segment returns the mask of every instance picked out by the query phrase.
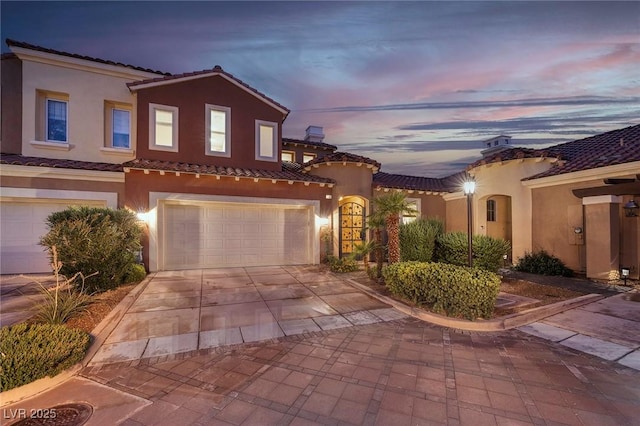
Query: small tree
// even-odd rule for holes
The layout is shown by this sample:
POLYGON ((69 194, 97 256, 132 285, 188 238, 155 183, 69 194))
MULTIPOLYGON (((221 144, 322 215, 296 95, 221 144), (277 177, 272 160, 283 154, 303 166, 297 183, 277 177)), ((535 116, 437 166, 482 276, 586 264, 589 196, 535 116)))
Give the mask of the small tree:
POLYGON ((399 230, 400 218, 403 213, 414 214, 418 212, 410 206, 406 199, 406 195, 399 191, 394 191, 373 200, 376 208, 384 218, 388 236, 388 241, 389 263, 392 264, 400 261, 400 251, 399 230))
POLYGON ((100 292, 115 288, 124 282, 130 265, 135 263, 135 253, 139 250, 142 231, 133 212, 123 209, 115 210, 107 208, 74 207, 63 211, 52 213, 47 219, 49 231, 41 240, 41 244, 48 248, 51 257, 52 247, 57 246, 58 258, 62 265, 60 272, 64 275, 71 276, 79 272, 86 277, 84 291, 88 293, 100 292))
POLYGON ((382 239, 382 231, 385 223, 384 216, 379 212, 375 212, 367 217, 367 224, 368 228, 373 230, 373 240, 375 244, 374 252, 376 260, 376 273, 375 275, 377 279, 382 279, 382 268, 384 260, 384 251, 385 251, 382 239))
POLYGON ((374 252, 376 245, 376 241, 362 241, 364 242, 354 243, 354 250, 353 254, 355 258, 361 256, 364 268, 368 276, 370 276, 370 269, 368 257, 370 253, 374 252))

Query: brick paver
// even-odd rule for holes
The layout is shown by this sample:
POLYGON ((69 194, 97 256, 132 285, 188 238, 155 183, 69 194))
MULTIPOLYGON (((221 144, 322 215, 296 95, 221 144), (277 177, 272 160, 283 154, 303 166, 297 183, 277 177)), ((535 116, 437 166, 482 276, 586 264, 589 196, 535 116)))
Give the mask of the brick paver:
POLYGON ((187 424, 334 425, 358 424, 403 425, 439 424, 462 425, 557 425, 634 425, 640 417, 640 372, 516 331, 493 333, 468 333, 433 326, 412 318, 286 337, 265 342, 205 350, 126 363, 87 367, 81 375, 116 389, 151 400, 152 404, 131 415, 125 425, 187 424))

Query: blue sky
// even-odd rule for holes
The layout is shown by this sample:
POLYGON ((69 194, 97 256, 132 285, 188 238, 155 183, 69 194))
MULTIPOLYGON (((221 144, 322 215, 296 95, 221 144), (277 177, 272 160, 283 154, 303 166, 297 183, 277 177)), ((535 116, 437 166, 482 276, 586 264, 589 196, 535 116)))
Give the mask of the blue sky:
POLYGON ((541 147, 640 123, 640 2, 525 2, 515 1, 427 2, 10 2, 0 2, 2 39, 10 38, 54 49, 175 73, 207 69, 218 65, 292 110, 283 127, 284 137, 302 138, 307 125, 323 126, 327 141, 344 150, 379 160, 385 172, 440 177, 454 172, 480 157, 481 141, 501 134, 512 135, 514 145, 541 147))

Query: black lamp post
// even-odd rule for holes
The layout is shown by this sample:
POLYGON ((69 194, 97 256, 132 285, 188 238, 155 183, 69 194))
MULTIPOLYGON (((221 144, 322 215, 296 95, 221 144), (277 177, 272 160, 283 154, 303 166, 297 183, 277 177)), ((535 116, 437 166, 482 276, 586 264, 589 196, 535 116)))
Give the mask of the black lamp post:
POLYGON ((468 230, 468 261, 469 267, 473 267, 473 258, 472 237, 473 233, 472 214, 472 198, 475 191, 475 181, 471 180, 467 180, 463 185, 464 192, 467 197, 467 208, 468 230))

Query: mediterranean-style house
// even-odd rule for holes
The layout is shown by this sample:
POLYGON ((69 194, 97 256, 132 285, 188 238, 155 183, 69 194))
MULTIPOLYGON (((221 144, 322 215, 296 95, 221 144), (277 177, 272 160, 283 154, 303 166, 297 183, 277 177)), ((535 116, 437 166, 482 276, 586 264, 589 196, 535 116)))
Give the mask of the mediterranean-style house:
POLYGON ((303 139, 282 138, 282 127, 290 110, 217 66, 211 69, 177 75, 7 40, 11 52, 2 56, 0 168, 1 233, 0 274, 49 272, 48 260, 38 240, 46 231, 44 220, 52 212, 73 205, 124 207, 139 213, 145 227, 143 258, 148 271, 200 268, 318 263, 327 250, 325 235, 330 235, 329 250, 340 257, 352 252, 353 244, 369 237, 364 229, 376 195, 402 190, 421 216, 441 218, 448 230, 467 230, 467 198, 461 189, 464 179, 473 178, 478 186, 472 198, 474 232, 511 240, 513 260, 529 251, 544 249, 562 259, 571 268, 598 279, 614 278, 622 267, 630 269, 631 277, 638 277, 640 250, 640 225, 632 207, 640 196, 640 124, 541 150, 514 148, 505 134, 485 142, 484 157, 460 172, 443 179, 384 173, 376 160, 345 152, 325 142, 322 127, 309 126, 303 139))

